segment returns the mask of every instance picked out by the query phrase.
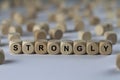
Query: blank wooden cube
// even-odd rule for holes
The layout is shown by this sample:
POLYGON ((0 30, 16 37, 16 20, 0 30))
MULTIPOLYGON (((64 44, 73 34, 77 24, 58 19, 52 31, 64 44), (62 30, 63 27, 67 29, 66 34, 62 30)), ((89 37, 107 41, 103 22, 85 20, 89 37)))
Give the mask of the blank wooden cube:
POLYGON ((99 53, 103 55, 110 55, 112 52, 112 43, 110 41, 106 40, 103 40, 99 42, 99 53))
POLYGON ((33 28, 36 23, 33 21, 31 21, 27 23, 27 31, 32 32, 33 28))
POLYGON ((91 41, 87 41, 86 46, 86 50, 87 54, 91 55, 95 55, 99 53, 99 46, 97 42, 91 41))
POLYGON ((90 32, 83 31, 79 31, 78 36, 80 40, 91 40, 92 36, 90 32))
POLYGON ((117 54, 116 61, 116 65, 117 69, 119 69, 120 71, 120 53, 118 56, 117 54))
POLYGON ((90 24, 92 25, 96 25, 100 23, 100 19, 98 17, 94 16, 93 16, 91 17, 90 18, 90 24))
POLYGON ((74 54, 81 55, 85 54, 86 52, 86 42, 82 40, 75 40, 73 44, 73 50, 74 54))
POLYGON ((34 43, 35 42, 26 40, 22 42, 22 49, 23 53, 27 54, 31 54, 34 53, 34 43))
POLYGON ((96 34, 101 36, 105 34, 104 33, 108 31, 112 31, 113 30, 113 26, 110 24, 100 24, 96 26, 95 30, 96 34))
POLYGON ((60 29, 63 33, 67 31, 67 28, 66 23, 62 22, 58 22, 60 23, 57 23, 56 27, 58 28, 56 29, 60 29))
POLYGON ((68 55, 74 54, 73 53, 73 41, 69 40, 63 40, 62 42, 61 40, 60 48, 61 54, 68 55))
POLYGON ((9 48, 11 53, 17 54, 21 54, 22 52, 22 41, 20 40, 13 40, 9 42, 9 48))
POLYGON ((42 39, 46 39, 47 37, 47 32, 46 34, 45 30, 36 30, 36 32, 34 32, 34 37, 35 41, 38 40, 42 39))
POLYGON ((84 26, 85 28, 84 23, 83 21, 79 21, 75 23, 75 31, 80 31, 84 30, 84 26))
POLYGON ((5 57, 3 49, 0 49, 0 65, 4 63, 5 61, 5 57))
POLYGON ((48 54, 50 54, 55 55, 60 53, 60 41, 58 40, 49 40, 47 46, 47 50, 48 54))
POLYGON ((116 33, 111 31, 108 31, 104 33, 105 40, 108 40, 112 42, 112 44, 116 44, 117 42, 117 34, 116 33))
POLYGON ((63 35, 63 32, 59 29, 53 28, 55 29, 51 29, 49 32, 50 38, 53 39, 61 39, 63 35))
POLYGON ((47 40, 39 40, 35 41, 35 53, 38 54, 47 54, 47 40))
POLYGON ((47 34, 49 31, 49 27, 48 23, 41 23, 40 25, 40 29, 42 29, 46 31, 47 34))
POLYGON ((9 33, 20 33, 21 36, 23 34, 22 27, 18 25, 12 25, 14 26, 10 26, 9 31, 9 33))
POLYGON ((20 40, 20 33, 9 33, 8 35, 8 39, 9 41, 17 39, 18 40, 20 40))

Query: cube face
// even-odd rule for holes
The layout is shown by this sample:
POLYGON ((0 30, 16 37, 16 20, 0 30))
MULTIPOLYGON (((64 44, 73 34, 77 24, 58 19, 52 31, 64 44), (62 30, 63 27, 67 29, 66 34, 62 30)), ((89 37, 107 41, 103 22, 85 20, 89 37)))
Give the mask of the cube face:
POLYGON ((35 50, 36 54, 46 54, 47 52, 47 40, 42 41, 44 40, 38 40, 40 41, 36 41, 35 44, 35 50))
POLYGON ((35 30, 40 30, 40 25, 36 24, 37 25, 34 25, 32 32, 35 33, 37 31, 35 30))
POLYGON ((96 26, 95 29, 96 35, 99 35, 100 36, 104 34, 104 29, 103 25, 100 24, 96 26))
POLYGON ((55 55, 60 53, 60 44, 59 40, 50 40, 47 45, 47 50, 48 54, 54 54, 55 55))
POLYGON ((80 31, 78 35, 80 40, 91 40, 92 36, 90 32, 80 31))
POLYGON ((109 31, 104 34, 105 39, 111 41, 113 43, 111 44, 116 44, 117 42, 117 37, 116 33, 112 32, 113 31, 109 31))
POLYGON ((73 54, 73 42, 71 41, 62 41, 60 45, 61 53, 61 54, 65 55, 69 55, 73 54))
POLYGON ((63 33, 60 29, 54 28, 56 29, 51 29, 49 32, 51 40, 52 39, 61 39, 63 35, 63 33))
POLYGON ((11 53, 17 54, 21 54, 22 52, 22 44, 21 46, 22 42, 21 40, 12 40, 14 41, 10 41, 9 46, 11 53))
POLYGON ((40 29, 46 30, 45 31, 47 34, 49 30, 49 26, 48 23, 44 23, 46 22, 40 24, 40 29))
POLYGON ((35 41, 42 39, 46 39, 47 35, 45 31, 46 30, 36 30, 35 34, 34 32, 34 37, 35 41))
POLYGON ((74 54, 81 55, 85 54, 86 52, 86 42, 79 40, 75 41, 74 40, 73 46, 73 50, 74 54))
POLYGON ((91 55, 95 55, 99 53, 99 48, 97 47, 99 47, 97 42, 88 41, 86 45, 86 50, 87 54, 91 55))
POLYGON ((17 32, 16 28, 12 26, 9 28, 9 33, 13 33, 17 32))
POLYGON ((58 30, 59 28, 63 33, 67 31, 67 28, 66 23, 62 22, 60 22, 56 25, 58 30))
POLYGON ((85 28, 84 23, 83 21, 79 21, 75 23, 75 31, 80 31, 84 30, 84 26, 85 28))
POLYGON ((105 55, 110 55, 112 52, 112 45, 110 41, 101 41, 99 44, 99 50, 100 54, 105 55))
POLYGON ((22 44, 22 49, 23 53, 27 54, 31 54, 34 53, 34 42, 30 41, 23 41, 22 44))
POLYGON ((92 25, 96 25, 100 23, 100 19, 98 17, 94 16, 90 18, 90 24, 92 25))
POLYGON ((27 23, 27 31, 32 32, 33 28, 36 23, 31 21, 27 23))

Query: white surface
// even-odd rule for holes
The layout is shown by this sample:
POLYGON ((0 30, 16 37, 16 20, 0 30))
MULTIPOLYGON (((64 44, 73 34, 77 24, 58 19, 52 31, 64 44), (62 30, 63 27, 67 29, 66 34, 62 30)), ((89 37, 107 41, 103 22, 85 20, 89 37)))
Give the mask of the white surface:
MULTIPOLYGON (((4 49, 6 57, 6 60, 4 64, 2 65, 0 65, 0 80, 40 80, 119 80, 120 78, 120 70, 119 72, 116 68, 115 62, 116 58, 116 54, 119 53, 120 49, 120 38, 118 41, 117 45, 114 46, 112 55, 108 56, 96 56, 78 55, 38 55, 29 55, 31 56, 25 55, 10 55, 9 49, 8 46, 8 41, 5 36, 4 38, 3 36, 2 41, 3 45, 0 47, 4 49)), ((93 36, 93 40, 100 40, 104 38, 102 37, 96 36, 94 33, 94 27, 90 26, 89 25, 87 21, 85 19, 86 26, 86 30, 88 30, 88 29, 92 32, 93 36)), ((64 39, 70 39, 74 40, 78 39, 77 37, 77 33, 66 33, 63 38, 64 39)), ((33 39, 33 37, 31 33, 24 32, 24 34, 22 38, 23 40, 26 39, 33 39)), ((68 28, 73 28, 73 24, 71 22, 67 22, 68 26, 68 28)), ((118 28, 115 28, 116 33, 118 34, 118 38, 120 37, 119 34, 120 32, 118 28)), ((40 19, 46 15, 47 14, 41 13, 39 16, 40 19)), ((1 20, 4 18, 6 18, 6 15, 0 14, 1 20)), ((56 26, 54 24, 50 24, 51 28, 52 27, 56 26)), ((42 19, 41 21, 39 22, 46 21, 42 19)))

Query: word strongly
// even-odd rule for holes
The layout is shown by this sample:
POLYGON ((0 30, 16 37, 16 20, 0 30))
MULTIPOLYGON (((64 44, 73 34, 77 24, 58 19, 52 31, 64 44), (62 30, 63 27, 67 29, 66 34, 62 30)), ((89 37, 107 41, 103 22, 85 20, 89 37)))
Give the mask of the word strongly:
POLYGON ((58 54, 69 55, 73 54, 82 55, 86 54, 91 55, 95 55, 99 54, 104 55, 110 55, 112 52, 112 43, 110 41, 104 40, 97 42, 91 41, 77 40, 73 41, 69 40, 48 40, 50 41, 45 40, 31 41, 26 41, 28 40, 24 41, 18 40, 14 40, 9 42, 9 46, 11 53, 18 54, 24 53, 25 54, 30 54, 34 53, 39 54, 50 54, 54 55, 58 54))

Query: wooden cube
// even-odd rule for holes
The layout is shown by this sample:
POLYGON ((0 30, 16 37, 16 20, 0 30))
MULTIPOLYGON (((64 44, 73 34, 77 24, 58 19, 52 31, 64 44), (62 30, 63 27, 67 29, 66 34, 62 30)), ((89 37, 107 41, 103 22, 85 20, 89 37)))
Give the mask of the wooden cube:
POLYGON ((102 55, 110 55, 112 52, 112 43, 110 41, 106 40, 103 40, 99 42, 99 53, 102 55))
POLYGON ((120 54, 118 54, 116 58, 116 63, 117 69, 119 69, 120 71, 120 54))
POLYGON ((47 34, 49 31, 49 27, 48 23, 41 23, 40 25, 40 29, 42 29, 46 31, 47 34))
POLYGON ((79 30, 78 36, 80 40, 91 40, 92 36, 90 32, 80 31, 79 30))
POLYGON ((9 42, 9 48, 11 53, 17 54, 21 54, 22 52, 22 41, 20 40, 13 40, 9 42))
POLYGON ((104 33, 105 40, 108 40, 112 42, 112 44, 116 44, 117 42, 117 37, 116 33, 111 31, 108 31, 104 33))
POLYGON ((65 55, 69 55, 73 54, 73 41, 69 40, 62 40, 60 46, 60 48, 61 54, 65 55))
POLYGON ((4 63, 5 61, 5 57, 3 49, 0 49, 0 65, 4 63))
POLYGON ((20 33, 21 36, 23 34, 22 27, 18 25, 12 25, 11 27, 10 25, 9 32, 10 33, 20 33))
POLYGON ((82 40, 75 40, 73 44, 73 50, 74 54, 81 55, 85 54, 86 52, 86 42, 82 40))
POLYGON ((81 21, 75 22, 75 29, 74 27, 75 31, 80 31, 84 30, 85 24, 84 26, 84 22, 80 20, 81 21))
POLYGON ((61 39, 63 35, 63 32, 59 29, 53 28, 55 29, 51 29, 49 32, 50 38, 53 39, 61 39))
POLYGON ((49 29, 49 25, 46 23, 40 23, 42 24, 38 24, 34 25, 33 30, 34 33, 36 30, 45 30, 46 33, 48 33, 49 29))
POLYGON ((100 19, 98 17, 94 16, 93 16, 91 17, 90 18, 90 24, 92 25, 96 25, 100 23, 100 19))
POLYGON ((112 31, 113 30, 113 26, 110 24, 100 24, 96 26, 95 30, 96 34, 101 36, 105 34, 104 33, 108 31, 112 31))
POLYGON ((23 53, 27 54, 31 54, 34 53, 34 41, 30 41, 26 40, 22 42, 22 49, 23 53))
POLYGON ((9 33, 8 35, 8 39, 9 41, 17 39, 18 40, 20 40, 20 33, 9 33))
POLYGON ((87 41, 86 46, 86 51, 88 55, 95 55, 99 53, 99 47, 98 42, 91 41, 87 41))
POLYGON ((67 28, 66 23, 62 22, 58 22, 60 23, 57 23, 56 28, 61 30, 63 33, 67 31, 67 28))
POLYGON ((46 34, 45 30, 36 30, 36 32, 34 32, 34 37, 35 41, 38 40, 42 39, 46 39, 47 37, 47 32, 46 34))
POLYGON ((29 21, 27 24, 27 31, 32 32, 33 28, 36 23, 33 21, 29 21))
POLYGON ((47 46, 47 50, 48 54, 57 55, 55 54, 60 54, 60 41, 58 40, 49 40, 47 46))
POLYGON ((39 40, 35 41, 35 53, 38 54, 47 54, 47 40, 39 40))

